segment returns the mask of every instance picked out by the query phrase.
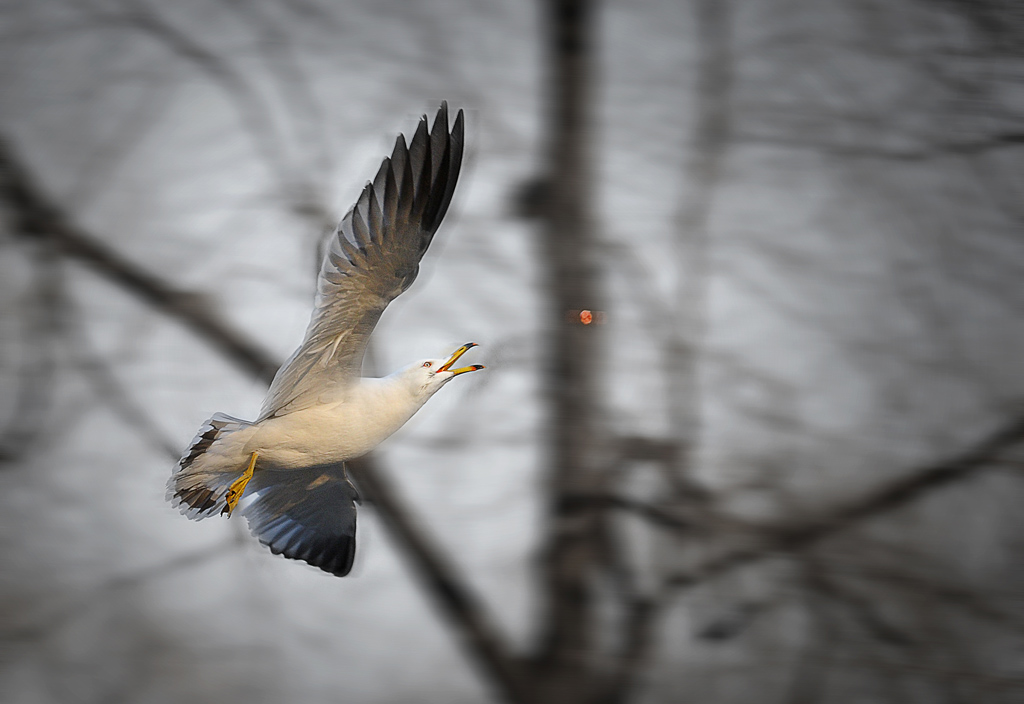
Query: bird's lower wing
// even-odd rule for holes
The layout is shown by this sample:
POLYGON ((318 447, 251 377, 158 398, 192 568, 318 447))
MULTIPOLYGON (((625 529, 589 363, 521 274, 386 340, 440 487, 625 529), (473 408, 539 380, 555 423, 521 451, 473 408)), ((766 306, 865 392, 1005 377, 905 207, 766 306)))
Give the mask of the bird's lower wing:
POLYGON ((358 494, 346 475, 342 465, 298 470, 257 469, 248 485, 238 511, 248 519, 250 531, 275 554, 281 554, 290 559, 302 560, 336 576, 344 576, 351 570, 355 554, 356 536, 356 504, 359 500, 358 494))

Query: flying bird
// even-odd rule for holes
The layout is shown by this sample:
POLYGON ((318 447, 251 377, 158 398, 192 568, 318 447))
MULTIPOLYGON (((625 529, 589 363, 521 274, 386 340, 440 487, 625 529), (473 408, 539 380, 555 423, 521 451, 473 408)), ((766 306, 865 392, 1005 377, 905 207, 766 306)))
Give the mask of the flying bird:
POLYGON ((191 520, 236 513, 245 516, 252 534, 274 553, 305 562, 340 577, 350 573, 354 557, 358 494, 346 475, 344 462, 365 455, 407 422, 432 395, 457 376, 484 368, 480 365, 451 368, 474 343, 464 344, 448 358, 419 360, 383 378, 362 378, 361 367, 369 337, 387 305, 410 286, 417 275, 420 262, 448 208, 459 176, 464 144, 464 115, 460 109, 449 132, 447 103, 442 103, 430 130, 424 115, 408 147, 403 135, 332 235, 319 272, 314 310, 302 344, 276 373, 257 420, 251 422, 217 413, 202 426, 169 479, 167 499, 191 520))

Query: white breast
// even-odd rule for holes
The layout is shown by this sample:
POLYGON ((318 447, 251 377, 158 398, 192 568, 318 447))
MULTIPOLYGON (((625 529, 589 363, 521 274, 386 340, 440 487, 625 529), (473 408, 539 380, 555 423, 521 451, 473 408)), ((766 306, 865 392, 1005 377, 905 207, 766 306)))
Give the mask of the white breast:
POLYGON ((391 378, 380 379, 364 379, 348 390, 344 398, 263 421, 245 448, 247 452, 258 452, 262 467, 286 469, 338 463, 364 455, 404 425, 427 400, 413 396, 405 385, 396 382, 391 378))

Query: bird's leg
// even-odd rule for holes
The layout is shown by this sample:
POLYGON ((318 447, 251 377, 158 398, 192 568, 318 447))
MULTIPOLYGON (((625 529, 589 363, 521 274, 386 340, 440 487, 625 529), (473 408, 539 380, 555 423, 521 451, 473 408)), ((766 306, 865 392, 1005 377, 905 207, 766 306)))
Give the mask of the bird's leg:
POLYGON ((225 498, 227 503, 222 511, 222 515, 226 514, 230 516, 240 499, 247 484, 252 478, 258 455, 258 452, 253 452, 247 469, 240 477, 231 484, 225 498))

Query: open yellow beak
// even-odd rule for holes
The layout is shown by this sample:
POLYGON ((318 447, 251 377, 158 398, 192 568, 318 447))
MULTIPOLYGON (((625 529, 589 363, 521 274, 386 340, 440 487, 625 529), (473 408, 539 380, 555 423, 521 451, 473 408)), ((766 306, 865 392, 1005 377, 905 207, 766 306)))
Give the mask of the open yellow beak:
POLYGON ((465 344, 456 350, 451 356, 438 370, 438 372, 451 371, 453 375, 457 375, 486 368, 478 364, 451 370, 450 367, 466 352, 473 347, 478 346, 477 343, 470 342, 465 344))

